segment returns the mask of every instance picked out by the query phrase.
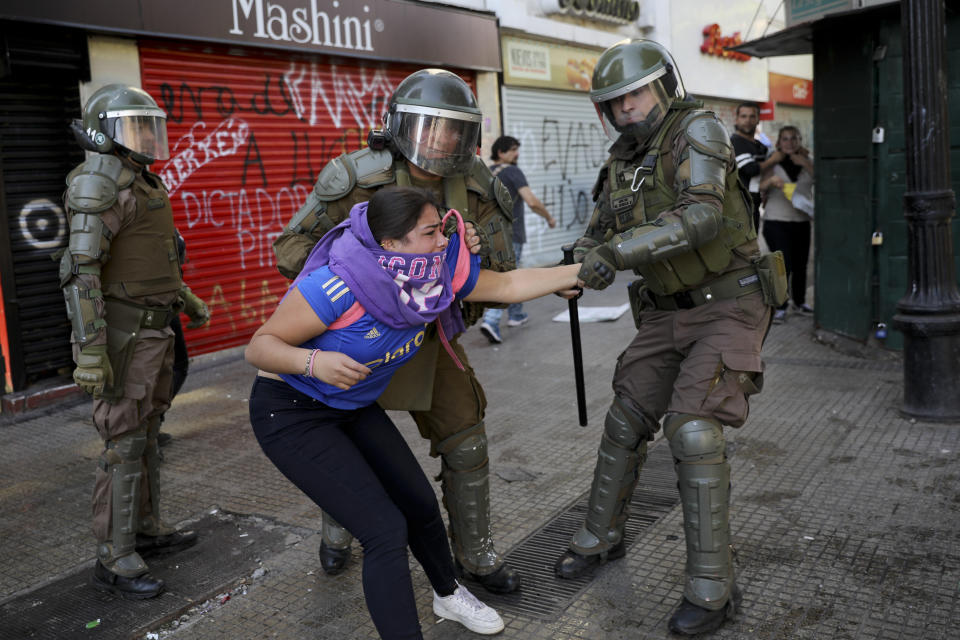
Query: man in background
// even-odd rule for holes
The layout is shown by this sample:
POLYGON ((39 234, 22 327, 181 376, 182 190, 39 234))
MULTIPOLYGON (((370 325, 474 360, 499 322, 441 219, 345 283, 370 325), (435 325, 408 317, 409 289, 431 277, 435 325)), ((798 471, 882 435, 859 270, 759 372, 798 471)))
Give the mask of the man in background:
MULTIPOLYGON (((520 143, 516 138, 509 136, 501 136, 494 142, 491 152, 491 158, 494 162, 490 167, 491 173, 505 185, 513 201, 513 225, 512 240, 517 263, 519 264, 523 245, 526 240, 524 202, 532 210, 545 219, 550 228, 555 228, 556 222, 544 205, 535 195, 529 186, 523 172, 516 166, 520 143)), ((479 329, 491 343, 497 344, 502 342, 499 326, 503 311, 502 308, 489 308, 484 315, 479 329)), ((529 320, 520 302, 508 305, 508 326, 519 327, 529 320)))
POLYGON ((760 207, 762 200, 760 185, 762 173, 783 159, 784 155, 776 151, 768 158, 768 147, 755 136, 759 119, 759 106, 755 103, 747 102, 739 104, 736 111, 735 130, 731 137, 731 142, 733 147, 740 179, 748 189, 752 200, 754 229, 758 231, 760 223, 760 207))

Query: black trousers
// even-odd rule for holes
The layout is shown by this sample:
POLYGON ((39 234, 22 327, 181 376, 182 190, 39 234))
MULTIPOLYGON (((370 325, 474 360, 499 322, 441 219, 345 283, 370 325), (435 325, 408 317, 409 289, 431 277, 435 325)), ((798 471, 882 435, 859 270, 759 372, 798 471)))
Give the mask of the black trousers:
POLYGON ((188 373, 189 365, 189 357, 186 345, 180 318, 178 314, 171 322, 170 325, 174 332, 174 353, 173 374, 171 390, 171 401, 177 394, 184 383, 188 373))
MULTIPOLYGON (((796 222, 769 220, 763 220, 763 236, 771 251, 779 250, 783 252, 786 270, 790 283, 791 298, 797 306, 804 304, 806 289, 806 274, 810 247, 811 225, 810 221, 796 222)), ((782 308, 787 307, 785 302, 782 308)))
POLYGON ((456 589, 453 561, 438 502, 433 488, 399 431, 384 411, 376 403, 357 410, 336 410, 277 380, 257 376, 249 402, 250 418, 256 437, 265 454, 288 479, 359 540, 363 548, 363 587, 369 612, 382 639, 422 639, 408 562, 407 545, 421 564, 435 591, 446 596, 456 589))

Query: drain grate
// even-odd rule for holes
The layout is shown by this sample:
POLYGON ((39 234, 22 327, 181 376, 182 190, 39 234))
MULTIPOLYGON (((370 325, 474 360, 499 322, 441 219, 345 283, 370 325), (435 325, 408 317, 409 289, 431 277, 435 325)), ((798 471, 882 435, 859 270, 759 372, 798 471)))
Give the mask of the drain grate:
MULTIPOLYGON (((522 574, 523 582, 521 589, 511 594, 495 594, 483 592, 484 602, 502 612, 537 619, 555 619, 593 580, 593 574, 572 580, 561 580, 554 575, 553 566, 556 560, 568 547, 571 537, 584 521, 587 511, 588 492, 580 496, 577 501, 523 541, 506 555, 506 560, 522 574)), ((669 448, 665 443, 652 447, 640 475, 640 481, 630 501, 630 515, 625 528, 625 539, 628 550, 645 528, 656 522, 679 503, 672 457, 669 448)), ((482 588, 471 584, 475 593, 482 592, 482 588)))

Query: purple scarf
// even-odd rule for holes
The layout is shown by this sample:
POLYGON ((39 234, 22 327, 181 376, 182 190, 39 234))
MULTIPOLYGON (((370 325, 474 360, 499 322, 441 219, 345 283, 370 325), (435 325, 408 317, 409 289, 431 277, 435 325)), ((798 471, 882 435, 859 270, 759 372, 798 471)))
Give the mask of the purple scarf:
POLYGON ((364 309, 378 320, 393 328, 407 328, 439 319, 443 333, 451 336, 466 330, 459 308, 452 304, 454 300, 451 268, 445 261, 446 251, 423 254, 399 253, 387 251, 375 242, 367 222, 367 202, 354 205, 347 219, 325 234, 310 253, 300 274, 294 281, 293 286, 317 268, 328 265, 333 272, 341 277, 364 309))

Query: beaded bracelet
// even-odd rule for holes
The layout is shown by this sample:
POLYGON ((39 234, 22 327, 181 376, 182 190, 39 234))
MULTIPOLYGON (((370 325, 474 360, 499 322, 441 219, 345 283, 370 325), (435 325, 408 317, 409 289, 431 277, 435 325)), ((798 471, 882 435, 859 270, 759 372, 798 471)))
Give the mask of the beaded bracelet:
POLYGON ((304 375, 307 377, 313 377, 312 370, 313 372, 313 365, 316 354, 321 350, 317 349, 313 349, 311 352, 307 361, 304 375))

